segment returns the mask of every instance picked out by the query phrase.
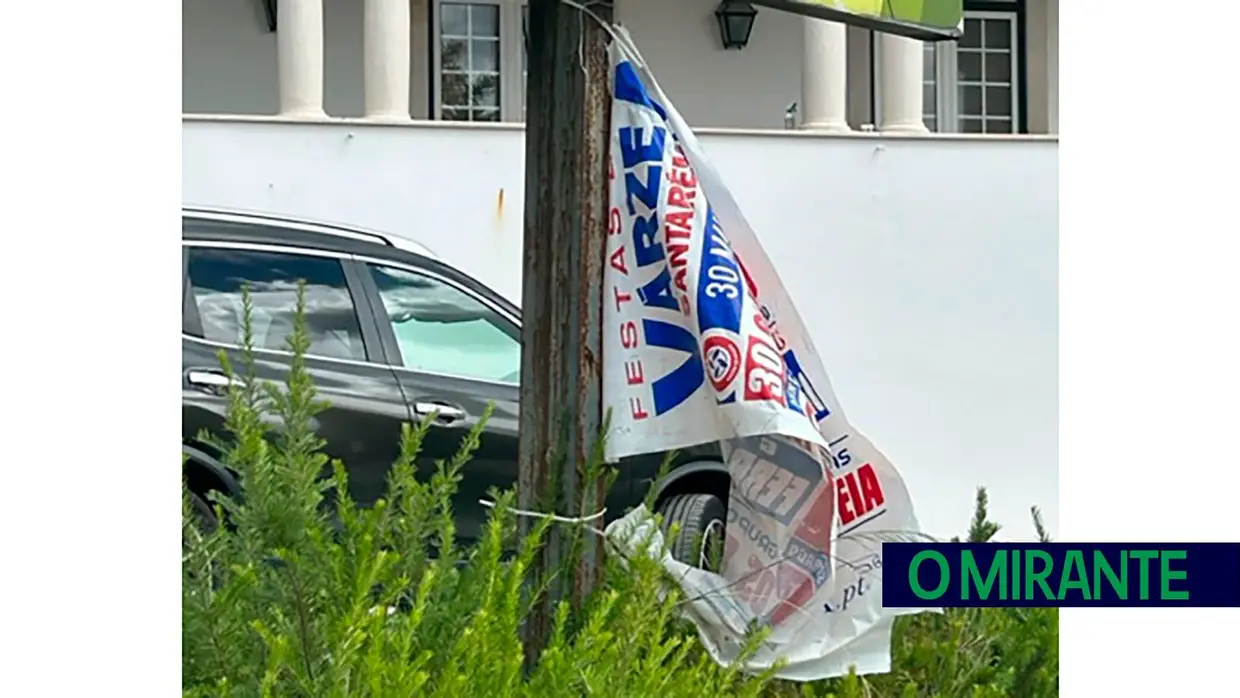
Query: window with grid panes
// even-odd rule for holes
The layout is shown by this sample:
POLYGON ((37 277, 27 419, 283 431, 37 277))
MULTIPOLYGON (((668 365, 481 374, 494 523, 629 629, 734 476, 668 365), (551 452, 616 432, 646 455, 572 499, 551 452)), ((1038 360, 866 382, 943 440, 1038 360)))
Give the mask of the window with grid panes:
POLYGON ((499 7, 491 4, 445 2, 440 4, 440 90, 440 114, 444 120, 500 121, 500 46, 499 7))
POLYGON ((435 104, 437 117, 444 120, 491 121, 523 121, 525 84, 525 4, 523 0, 476 0, 472 2, 458 2, 454 0, 438 0, 434 5, 434 30, 437 40, 432 42, 435 66, 435 104))
POLYGON ((957 121, 960 131, 966 133, 1013 133, 1015 129, 1016 99, 1015 79, 1016 49, 1016 17, 1005 13, 989 13, 965 18, 964 32, 956 47, 956 82, 958 94, 957 121))
MULTIPOLYGON (((1019 120, 1018 110, 1019 64, 1017 49, 1018 20, 1015 12, 965 12, 963 36, 956 42, 925 43, 923 69, 923 120, 930 131, 973 133, 1014 133, 1019 120)), ((876 89, 876 108, 881 112, 876 89)), ((879 58, 875 50, 876 65, 879 58)))

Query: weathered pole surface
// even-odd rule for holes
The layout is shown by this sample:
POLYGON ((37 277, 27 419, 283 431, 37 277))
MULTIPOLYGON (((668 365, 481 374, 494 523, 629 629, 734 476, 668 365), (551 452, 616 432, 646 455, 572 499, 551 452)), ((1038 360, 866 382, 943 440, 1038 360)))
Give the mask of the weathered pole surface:
MULTIPOLYGON (((562 517, 594 514, 602 505, 603 483, 584 481, 582 468, 592 453, 601 428, 601 333, 602 273, 607 221, 607 165, 610 116, 608 34, 594 19, 558 0, 529 0, 525 178, 523 308, 518 507, 536 510, 551 504, 562 517)), ((559 577, 542 603, 536 605, 525 625, 527 660, 533 661, 545 646, 555 601, 566 598, 579 603, 595 583, 602 569, 602 540, 587 534, 570 574, 559 577)), ((569 551, 565 526, 555 524, 531 577, 559 569, 569 551)), ((612 19, 611 3, 590 2, 590 11, 605 21, 612 19)), ((534 524, 525 519, 524 530, 534 524)))

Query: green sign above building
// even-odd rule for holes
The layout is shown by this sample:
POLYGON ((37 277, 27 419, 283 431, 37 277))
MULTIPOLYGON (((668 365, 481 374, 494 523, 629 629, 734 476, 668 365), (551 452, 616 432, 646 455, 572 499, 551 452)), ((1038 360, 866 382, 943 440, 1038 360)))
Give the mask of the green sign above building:
POLYGON ((963 11, 963 0, 752 0, 753 4, 804 15, 928 41, 954 40, 960 37, 963 11))

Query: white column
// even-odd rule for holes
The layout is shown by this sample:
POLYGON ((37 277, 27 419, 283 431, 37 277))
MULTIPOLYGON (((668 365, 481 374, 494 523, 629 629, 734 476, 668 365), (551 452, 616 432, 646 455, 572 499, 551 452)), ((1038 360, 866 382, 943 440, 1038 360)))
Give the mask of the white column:
POLYGON ((409 119, 410 60, 411 48, 410 0, 364 0, 363 70, 364 74, 364 116, 375 120, 404 121, 409 119))
POLYGON ((924 45, 921 41, 881 32, 878 36, 879 48, 879 66, 878 85, 880 93, 881 119, 878 125, 880 131, 895 133, 929 133, 923 121, 923 93, 924 45))
POLYGON ((325 116, 323 109, 323 0, 279 0, 277 14, 277 53, 280 115, 308 118, 321 118, 325 116))
POLYGON ((801 72, 802 76, 801 88, 802 102, 800 106, 802 128, 820 131, 842 132, 849 131, 846 112, 847 96, 847 27, 843 24, 805 16, 802 21, 803 27, 803 48, 801 72))

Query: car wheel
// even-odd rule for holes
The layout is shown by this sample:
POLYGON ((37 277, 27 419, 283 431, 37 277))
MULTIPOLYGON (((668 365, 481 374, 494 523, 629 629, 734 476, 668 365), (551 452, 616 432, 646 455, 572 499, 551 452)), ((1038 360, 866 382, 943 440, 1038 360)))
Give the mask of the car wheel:
MULTIPOLYGON (((187 558, 183 557, 188 553, 190 536, 206 536, 213 532, 219 524, 214 509, 205 498, 197 493, 191 492, 188 495, 190 505, 188 527, 182 526, 183 566, 187 558)), ((211 583, 214 588, 218 588, 221 582, 219 570, 215 562, 207 562, 206 573, 211 579, 211 583)), ((188 579, 195 579, 197 575, 195 570, 189 570, 188 579)))
POLYGON ((714 495, 698 493, 672 495, 658 507, 663 517, 664 534, 669 536, 673 527, 678 526, 678 535, 669 543, 669 551, 677 561, 717 573, 725 539, 726 509, 722 501, 714 495))
POLYGON ((188 496, 190 501, 190 514, 193 524, 204 534, 212 532, 218 524, 215 512, 212 506, 198 493, 190 492, 188 496))

